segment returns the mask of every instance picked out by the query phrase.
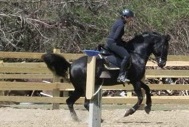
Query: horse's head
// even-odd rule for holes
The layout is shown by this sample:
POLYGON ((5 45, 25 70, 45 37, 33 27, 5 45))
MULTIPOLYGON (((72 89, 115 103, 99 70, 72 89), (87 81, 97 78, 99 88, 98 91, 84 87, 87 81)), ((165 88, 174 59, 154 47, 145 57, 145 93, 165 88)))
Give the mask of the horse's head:
POLYGON ((161 67, 161 68, 165 66, 166 64, 168 52, 169 46, 170 35, 164 35, 156 34, 154 38, 153 53, 156 59, 156 61, 159 67, 161 67))

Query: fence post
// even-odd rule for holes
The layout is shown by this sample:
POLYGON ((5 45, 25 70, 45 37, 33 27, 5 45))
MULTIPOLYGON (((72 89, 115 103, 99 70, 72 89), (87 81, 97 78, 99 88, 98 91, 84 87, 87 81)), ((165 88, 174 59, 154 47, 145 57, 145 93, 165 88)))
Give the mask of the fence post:
POLYGON ((98 93, 98 94, 93 97, 95 89, 95 78, 96 62, 96 56, 89 56, 88 54, 87 67, 87 73, 86 90, 86 98, 90 100, 89 109, 89 121, 88 126, 91 127, 101 127, 101 89, 98 93))
MULTIPOLYGON (((4 96, 4 91, 2 90, 0 90, 0 96, 4 96)), ((0 60, 0 64, 3 64, 3 60, 0 60)))
MULTIPOLYGON (((52 92, 53 96, 54 97, 59 97, 60 95, 60 89, 58 88, 55 89, 54 88, 52 92)), ((60 82, 60 77, 59 77, 54 74, 53 75, 53 82, 57 82, 56 83, 60 82)), ((52 109, 59 109, 59 105, 61 104, 58 103, 53 103, 52 105, 52 109)), ((58 53, 59 54, 60 53, 60 49, 53 49, 53 53, 58 53)), ((57 86, 58 86, 58 85, 57 84, 57 86)))

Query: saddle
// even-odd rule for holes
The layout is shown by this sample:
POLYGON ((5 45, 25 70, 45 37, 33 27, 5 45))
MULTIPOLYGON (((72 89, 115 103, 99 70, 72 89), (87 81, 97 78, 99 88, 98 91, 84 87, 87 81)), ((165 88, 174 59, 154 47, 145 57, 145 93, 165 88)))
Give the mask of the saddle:
POLYGON ((98 51, 100 51, 99 58, 104 60, 104 68, 106 68, 108 70, 119 70, 120 68, 120 67, 119 63, 121 62, 121 58, 120 58, 115 54, 103 45, 98 45, 98 51))
POLYGON ((118 70, 119 72, 121 65, 121 63, 122 59, 117 55, 111 51, 106 47, 103 45, 98 45, 98 46, 97 50, 100 51, 99 56, 100 59, 104 60, 104 70, 101 75, 100 77, 103 78, 109 78, 111 77, 109 73, 109 71, 113 71, 118 70))

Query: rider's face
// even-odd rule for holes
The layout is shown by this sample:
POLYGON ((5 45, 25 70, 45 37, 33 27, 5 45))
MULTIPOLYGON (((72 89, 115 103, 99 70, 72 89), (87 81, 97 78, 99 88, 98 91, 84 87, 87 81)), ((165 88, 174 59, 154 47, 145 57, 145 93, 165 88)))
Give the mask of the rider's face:
POLYGON ((128 25, 132 25, 133 19, 132 17, 125 17, 126 22, 128 25))

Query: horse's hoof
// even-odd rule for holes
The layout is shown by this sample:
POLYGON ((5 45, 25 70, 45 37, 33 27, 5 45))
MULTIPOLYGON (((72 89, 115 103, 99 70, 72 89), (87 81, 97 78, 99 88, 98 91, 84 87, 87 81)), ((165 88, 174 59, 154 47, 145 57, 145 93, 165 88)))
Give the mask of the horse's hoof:
POLYGON ((148 115, 149 114, 151 110, 151 106, 147 106, 145 107, 145 111, 148 115))
POLYGON ((77 116, 78 115, 71 114, 72 119, 77 122, 79 122, 79 120, 77 116))
POLYGON ((79 122, 80 120, 76 117, 72 117, 74 121, 79 122))
POLYGON ((125 117, 126 117, 133 114, 134 112, 134 110, 130 109, 128 110, 127 110, 124 116, 125 117))
POLYGON ((127 110, 124 116, 125 117, 129 116, 130 114, 127 110))

